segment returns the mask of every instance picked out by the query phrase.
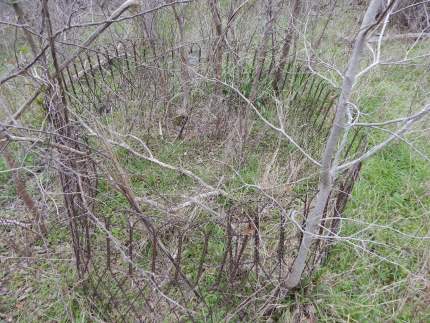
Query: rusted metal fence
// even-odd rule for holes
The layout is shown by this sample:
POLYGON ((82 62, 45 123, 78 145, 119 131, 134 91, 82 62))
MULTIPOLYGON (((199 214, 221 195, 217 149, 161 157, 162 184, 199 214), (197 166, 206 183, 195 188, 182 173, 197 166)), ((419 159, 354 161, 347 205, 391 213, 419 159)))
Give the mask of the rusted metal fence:
MULTIPOLYGON (((80 156, 71 156, 67 163, 82 163, 83 167, 71 167, 62 171, 70 175, 63 180, 64 193, 76 210, 70 213, 70 230, 79 278, 82 282, 82 291, 96 316, 108 321, 187 321, 212 320, 229 315, 234 319, 245 320, 255 313, 263 314, 268 305, 281 295, 282 285, 300 243, 303 224, 312 206, 312 201, 316 194, 315 185, 291 193, 286 204, 262 192, 254 192, 238 203, 218 203, 216 196, 209 198, 204 205, 197 200, 183 208, 186 216, 177 216, 172 210, 154 207, 143 210, 125 203, 108 213, 104 210, 99 179, 98 154, 91 151, 90 136, 77 118, 96 115, 101 119, 119 109, 129 109, 128 101, 172 101, 179 87, 180 67, 179 48, 163 51, 159 54, 150 54, 150 49, 141 45, 140 40, 125 40, 117 43, 88 49, 61 72, 70 112, 70 119, 75 135, 72 139, 88 144, 75 146, 80 156), (232 312, 217 312, 221 304, 232 312), (81 176, 73 177, 73 169, 79 169, 81 176)), ((289 102, 288 117, 303 128, 298 142, 305 145, 309 142, 325 142, 332 122, 336 91, 296 63, 286 66, 282 97, 289 102)), ((339 220, 360 170, 358 166, 341 175, 325 209, 320 235, 327 237, 317 243, 308 265, 308 273, 323 261, 329 244, 335 239, 339 226, 339 220)), ((187 45, 187 50, 195 61, 193 67, 202 72, 207 66, 201 47, 198 43, 187 45)), ((344 157, 350 156, 362 150, 365 144, 365 135, 357 132, 352 135, 344 157)), ((129 116, 132 124, 134 109, 129 116)))

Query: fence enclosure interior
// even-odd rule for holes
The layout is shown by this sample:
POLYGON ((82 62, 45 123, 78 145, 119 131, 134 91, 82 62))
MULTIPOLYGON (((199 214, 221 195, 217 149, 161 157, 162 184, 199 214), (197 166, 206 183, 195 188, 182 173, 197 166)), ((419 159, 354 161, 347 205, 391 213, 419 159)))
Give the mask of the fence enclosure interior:
MULTIPOLYGON (((300 243, 304 222, 313 206, 318 176, 299 181, 306 174, 318 173, 318 169, 281 136, 266 125, 262 118, 274 124, 282 122, 298 143, 314 156, 320 156, 333 121, 337 91, 293 58, 284 68, 276 99, 270 77, 273 67, 268 61, 263 66, 254 105, 259 112, 259 117, 235 90, 249 96, 256 76, 256 55, 239 60, 234 52, 224 51, 222 58, 222 82, 213 81, 212 42, 202 41, 166 45, 148 42, 138 38, 125 38, 115 42, 99 42, 88 47, 53 78, 49 89, 39 95, 50 124, 41 135, 41 142, 52 142, 59 152, 47 151, 49 145, 41 147, 39 153, 51 156, 50 164, 60 175, 59 185, 64 195, 64 206, 59 214, 64 221, 58 221, 69 233, 69 240, 74 254, 79 292, 86 298, 95 316, 108 321, 217 320, 226 317, 245 321, 255 314, 270 315, 285 294, 283 285, 300 243), (238 143, 236 130, 245 118, 249 129, 246 142, 238 143), (211 144, 220 138, 230 143, 216 148, 211 144), (227 312, 219 311, 220 303, 227 312)), ((309 276, 324 260, 340 228, 340 218, 360 170, 359 165, 344 172, 339 178, 326 206, 318 240, 306 267, 309 276)), ((364 149, 366 142, 364 133, 353 131, 342 158, 348 159, 364 149)))

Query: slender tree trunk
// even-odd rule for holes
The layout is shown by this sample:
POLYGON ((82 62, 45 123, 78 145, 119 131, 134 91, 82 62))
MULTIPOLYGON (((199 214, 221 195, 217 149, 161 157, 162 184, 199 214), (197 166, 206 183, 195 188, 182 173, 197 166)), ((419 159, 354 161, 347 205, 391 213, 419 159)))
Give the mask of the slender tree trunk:
POLYGON ((266 57, 267 46, 273 32, 273 25, 275 18, 274 14, 277 14, 273 12, 273 7, 272 0, 268 0, 266 10, 267 20, 262 40, 260 45, 258 49, 257 48, 256 58, 255 73, 251 88, 249 100, 253 102, 256 100, 258 92, 258 87, 264 66, 265 61, 266 57))
MULTIPOLYGON (((0 151, 3 155, 7 165, 11 170, 17 194, 22 200, 29 211, 32 213, 34 222, 36 223, 38 227, 40 232, 43 236, 47 236, 47 229, 34 200, 28 192, 26 186, 25 181, 22 177, 21 171, 17 167, 18 165, 12 153, 9 149, 6 142, 0 146, 0 151)), ((20 3, 12 3, 11 5, 15 12, 18 22, 23 25, 27 24, 24 12, 19 4, 20 3)), ((38 53, 37 48, 32 35, 28 30, 24 29, 24 34, 27 41, 31 49, 33 57, 36 57, 38 53)), ((0 139, 5 139, 4 135, 0 132, 0 139)))
POLYGON ((17 194, 22 200, 27 208, 33 215, 33 223, 35 223, 39 230, 42 235, 46 236, 48 232, 42 217, 40 214, 35 202, 27 190, 25 181, 23 180, 19 170, 18 171, 18 166, 11 152, 5 147, 3 154, 7 164, 9 168, 12 172, 12 176, 14 181, 17 194))
POLYGON ((299 16, 301 8, 301 0, 294 0, 293 10, 291 16, 286 32, 282 48, 281 54, 277 68, 274 70, 273 81, 273 87, 276 93, 280 92, 279 91, 279 83, 282 78, 282 74, 287 63, 290 50, 292 45, 293 37, 295 34, 294 30, 296 23, 297 17, 299 16))
MULTIPOLYGON (((224 44, 222 24, 221 18, 219 10, 219 0, 209 0, 209 4, 212 14, 212 19, 215 31, 216 37, 214 42, 213 49, 212 58, 215 77, 216 79, 221 80, 222 76, 222 60, 224 44)), ((218 93, 221 88, 220 86, 216 86, 216 92, 218 93)))
POLYGON ((327 29, 329 23, 332 21, 335 10, 337 3, 338 0, 334 0, 331 6, 330 10, 329 15, 326 20, 323 27, 321 32, 316 41, 314 42, 312 50, 315 52, 320 46, 322 40, 324 36, 327 29))
POLYGON ((181 121, 181 128, 179 132, 178 137, 180 139, 182 138, 183 132, 188 121, 189 117, 189 104, 191 92, 190 83, 190 75, 188 69, 188 56, 186 50, 184 46, 185 42, 185 23, 183 14, 179 13, 178 12, 175 5, 172 6, 174 12, 175 18, 177 22, 179 30, 180 40, 181 45, 180 49, 181 67, 181 82, 183 94, 182 106, 179 112, 179 117, 181 121))
MULTIPOLYGON (((89 224, 87 216, 87 211, 82 200, 82 195, 88 194, 89 189, 82 191, 79 184, 83 175, 88 174, 87 168, 88 164, 87 160, 81 158, 77 158, 73 153, 62 151, 58 151, 59 166, 59 175, 63 192, 65 207, 67 211, 75 256, 77 270, 80 277, 84 275, 87 270, 90 257, 89 230, 89 224)), ((45 104, 50 121, 55 131, 59 135, 54 137, 55 141, 60 144, 67 146, 79 151, 82 150, 78 142, 79 138, 79 131, 71 125, 69 114, 67 107, 66 93, 64 89, 64 80, 61 73, 61 68, 58 60, 57 55, 48 5, 48 0, 43 0, 43 13, 45 17, 47 25, 48 37, 54 69, 53 77, 48 76, 49 81, 52 85, 47 92, 45 104)))
MULTIPOLYGON (((18 2, 14 2, 12 5, 13 8, 17 17, 19 23, 23 25, 25 25, 27 22, 24 11, 23 10, 18 2)), ((30 46, 31 50, 35 58, 37 55, 38 51, 32 35, 28 30, 24 29, 23 30, 24 34, 27 41, 30 46)))
POLYGON ((361 25, 360 31, 357 36, 351 56, 345 73, 340 95, 336 109, 335 119, 327 142, 323 154, 322 159, 321 172, 315 205, 313 209, 310 213, 306 221, 303 236, 299 250, 285 284, 287 288, 293 288, 298 285, 302 276, 311 246, 315 239, 314 235, 317 233, 322 217, 324 210, 335 181, 337 164, 334 160, 337 150, 338 143, 343 133, 346 126, 346 114, 354 83, 355 83, 357 72, 365 43, 367 34, 370 29, 376 22, 376 18, 382 8, 383 0, 372 0, 367 9, 361 25))
MULTIPOLYGON (((267 19, 262 39, 260 44, 256 52, 255 74, 253 79, 249 96, 249 101, 253 103, 257 99, 258 93, 258 88, 260 81, 266 58, 267 46, 273 32, 273 24, 276 18, 277 12, 273 12, 273 4, 272 0, 267 0, 266 9, 266 13, 267 19)), ((241 155, 243 152, 243 148, 248 138, 250 124, 249 109, 245 109, 239 114, 238 124, 239 134, 241 142, 240 147, 241 155)))

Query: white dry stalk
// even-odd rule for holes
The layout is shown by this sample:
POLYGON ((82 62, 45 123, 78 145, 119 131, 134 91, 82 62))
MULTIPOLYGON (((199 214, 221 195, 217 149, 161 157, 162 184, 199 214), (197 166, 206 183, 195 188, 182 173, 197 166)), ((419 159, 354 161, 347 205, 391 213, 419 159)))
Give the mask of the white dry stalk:
POLYGON ((397 139, 402 139, 402 137, 412 126, 414 124, 421 119, 430 112, 430 105, 427 105, 418 113, 410 117, 405 119, 406 120, 400 128, 396 132, 392 132, 390 136, 387 139, 376 145, 370 149, 362 155, 354 160, 351 161, 335 167, 336 171, 341 171, 349 168, 360 162, 361 162, 371 157, 380 151, 393 141, 397 139))
POLYGON ((299 250, 285 283, 286 288, 295 288, 299 283, 303 274, 310 250, 315 239, 314 235, 319 228, 321 219, 330 193, 333 187, 337 169, 335 157, 338 149, 338 143, 345 130, 348 105, 351 97, 354 84, 356 80, 358 68, 369 30, 376 23, 376 17, 380 12, 383 2, 382 0, 372 0, 369 5, 364 16, 359 33, 358 33, 342 84, 340 97, 337 104, 334 122, 322 156, 321 173, 318 188, 318 192, 314 207, 310 212, 306 221, 303 237, 300 245, 299 250))

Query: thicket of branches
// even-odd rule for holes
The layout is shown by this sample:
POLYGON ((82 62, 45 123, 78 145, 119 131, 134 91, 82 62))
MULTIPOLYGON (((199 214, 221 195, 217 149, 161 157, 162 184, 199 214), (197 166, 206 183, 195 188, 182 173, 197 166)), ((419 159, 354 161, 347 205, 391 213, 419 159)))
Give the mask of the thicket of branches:
POLYGON ((356 103, 362 79, 378 66, 425 64, 429 54, 415 51, 428 35, 428 2, 371 0, 366 4, 350 5, 361 13, 346 59, 334 67, 324 56, 327 27, 341 6, 339 1, 270 0, 258 1, 189 1, 51 1, 2 1, 0 21, 2 64, 0 79, 1 132, 0 143, 4 163, 0 178, 3 192, 1 220, 3 253, 29 259, 42 250, 48 257, 72 258, 74 288, 95 320, 117 321, 202 320, 247 320, 258 317, 279 317, 281 304, 324 262, 332 244, 341 239, 358 246, 361 242, 340 233, 344 210, 363 163, 395 140, 407 140, 406 134, 430 112, 428 98, 418 98, 404 115, 379 119, 356 103), (383 46, 399 33, 399 25, 404 37, 414 42, 399 56, 384 57, 383 46), (376 142, 368 140, 368 134, 382 129, 386 135, 376 142))

